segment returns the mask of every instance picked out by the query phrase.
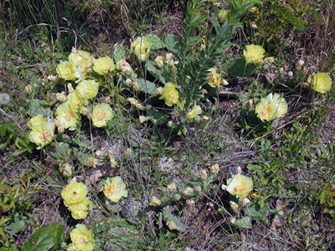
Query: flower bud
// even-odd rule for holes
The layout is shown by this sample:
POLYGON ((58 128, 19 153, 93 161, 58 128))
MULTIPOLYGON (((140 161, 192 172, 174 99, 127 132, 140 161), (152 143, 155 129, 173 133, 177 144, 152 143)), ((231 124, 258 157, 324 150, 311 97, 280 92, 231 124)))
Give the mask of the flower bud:
POLYGON ((29 94, 33 93, 32 92, 32 85, 30 84, 26 86, 25 85, 25 89, 24 87, 26 93, 29 94))
POLYGON ((229 202, 231 207, 234 211, 238 210, 238 206, 239 208, 238 204, 233 201, 231 201, 229 202))
POLYGON ((208 170, 202 169, 200 173, 200 179, 204 180, 208 178, 207 171, 208 170))
POLYGON ((183 192, 183 195, 187 196, 191 195, 194 191, 191 187, 187 187, 183 190, 182 194, 183 192))
POLYGON ((215 164, 211 166, 210 169, 211 174, 217 175, 220 169, 219 165, 217 164, 215 164))
POLYGON ((188 199, 187 201, 186 199, 186 203, 189 207, 193 207, 195 205, 195 201, 190 199, 188 199))
POLYGON ((153 196, 149 205, 152 206, 160 206, 161 204, 161 199, 160 201, 157 197, 153 196))
POLYGON ((303 65, 304 65, 304 61, 303 60, 299 60, 296 64, 296 68, 297 70, 301 70, 303 65))
POLYGON ((171 193, 175 192, 177 188, 177 186, 173 183, 172 183, 168 185, 167 188, 171 193))

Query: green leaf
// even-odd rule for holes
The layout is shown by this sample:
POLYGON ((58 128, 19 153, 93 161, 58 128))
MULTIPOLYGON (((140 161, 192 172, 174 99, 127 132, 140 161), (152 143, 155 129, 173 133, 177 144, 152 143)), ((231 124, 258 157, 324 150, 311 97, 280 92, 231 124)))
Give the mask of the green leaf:
POLYGON ((247 204, 246 209, 246 214, 248 214, 251 219, 256 220, 265 220, 270 213, 270 209, 268 203, 266 203, 262 208, 261 205, 258 203, 253 203, 250 205, 247 204))
POLYGON ((151 42, 151 47, 150 49, 156 50, 165 48, 165 44, 162 42, 160 38, 153 34, 149 34, 145 36, 147 40, 151 42))
POLYGON ((165 43, 168 50, 177 55, 178 55, 179 52, 182 52, 183 48, 182 42, 178 39, 178 37, 172 34, 168 34, 165 38, 165 43))
POLYGON ((31 239, 27 239, 27 240, 24 245, 21 249, 21 251, 39 251, 56 250, 61 242, 62 241, 61 237, 63 233, 63 228, 61 224, 59 223, 53 223, 38 229, 35 232, 31 237, 31 239))
POLYGON ((114 59, 116 63, 121 60, 125 60, 126 56, 125 55, 125 50, 123 46, 121 45, 117 45, 114 52, 114 59))
POLYGON ((139 91, 140 91, 144 92, 148 94, 155 95, 156 93, 156 89, 157 89, 156 85, 152 82, 148 81, 146 81, 143 79, 135 79, 134 82, 136 81, 137 82, 139 87, 139 91))
POLYGON ((227 61, 225 63, 223 66, 223 67, 226 71, 228 74, 237 76, 242 77, 249 77, 253 74, 255 67, 253 64, 246 64, 246 62, 244 58, 235 58, 227 61))
POLYGON ((160 125, 166 123, 168 119, 168 115, 165 113, 161 111, 154 109, 150 109, 149 111, 149 115, 151 119, 155 120, 156 124, 156 125, 160 125))
POLYGON ((42 104, 40 100, 36 99, 32 99, 34 100, 31 100, 29 107, 29 113, 31 117, 34 117, 35 116, 44 114, 44 109, 42 104))
POLYGON ((176 227, 176 230, 182 232, 186 230, 184 225, 178 217, 174 215, 169 211, 166 208, 163 212, 164 220, 165 218, 166 222, 171 222, 171 221, 175 223, 176 227))
POLYGON ((147 60, 146 64, 146 68, 150 74, 162 83, 165 84, 165 80, 160 71, 154 67, 154 66, 151 62, 150 60, 147 60))
POLYGON ((13 233, 17 233, 21 231, 25 228, 25 222, 27 218, 23 216, 20 216, 17 212, 14 216, 14 219, 12 221, 6 222, 6 224, 5 229, 8 230, 13 233))
POLYGON ((247 229, 251 229, 252 227, 251 221, 250 217, 247 216, 242 218, 238 220, 237 220, 235 224, 240 228, 247 229))

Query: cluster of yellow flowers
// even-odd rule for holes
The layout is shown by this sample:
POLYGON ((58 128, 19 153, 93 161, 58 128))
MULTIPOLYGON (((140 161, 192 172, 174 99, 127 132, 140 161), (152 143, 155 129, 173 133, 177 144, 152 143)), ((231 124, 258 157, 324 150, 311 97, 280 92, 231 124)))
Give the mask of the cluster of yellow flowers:
POLYGON ((113 202, 118 202, 122 197, 126 197, 128 196, 128 192, 126 189, 126 184, 125 184, 120 176, 114 176, 116 177, 106 179, 104 187, 103 192, 107 198, 113 202))
POLYGON ((255 111, 256 112, 258 117, 263 121, 269 121, 274 118, 277 117, 282 117, 286 114, 288 109, 288 105, 284 97, 282 97, 278 94, 276 93, 274 94, 270 93, 266 98, 262 98, 260 102, 260 103, 257 104, 255 111))
POLYGON ((92 209, 93 205, 91 201, 87 196, 88 191, 87 186, 83 183, 74 181, 66 186, 62 191, 61 194, 62 197, 65 205, 71 212, 72 217, 77 220, 86 218, 88 214, 88 210, 92 209))
POLYGON ((87 229, 86 225, 82 224, 77 224, 75 228, 70 232, 70 236, 72 243, 69 245, 67 250, 86 251, 92 251, 94 248, 94 240, 93 236, 92 231, 87 229))

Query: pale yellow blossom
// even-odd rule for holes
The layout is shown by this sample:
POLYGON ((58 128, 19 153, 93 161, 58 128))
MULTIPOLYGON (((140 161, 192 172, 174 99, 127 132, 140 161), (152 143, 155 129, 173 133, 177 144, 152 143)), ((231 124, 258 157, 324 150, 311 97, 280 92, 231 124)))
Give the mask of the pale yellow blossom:
POLYGON ((93 66, 94 71, 101 75, 106 75, 109 71, 113 71, 115 69, 115 65, 113 61, 113 59, 108 56, 104 57, 101 57, 94 61, 93 66))
POLYGON ((331 89, 332 81, 331 77, 326 73, 320 72, 318 72, 318 73, 309 77, 308 82, 310 82, 310 83, 312 87, 315 91, 323 94, 331 89))
POLYGON ((263 47, 259 45, 256 45, 252 44, 250 45, 246 45, 246 49, 244 51, 244 55, 247 62, 248 63, 256 63, 256 64, 261 62, 264 56, 265 51, 263 47))
POLYGON ((126 189, 126 184, 125 184, 120 176, 116 176, 112 178, 107 178, 105 182, 104 190, 103 191, 106 197, 113 202, 118 202, 122 197, 126 197, 128 196, 128 192, 126 189))
POLYGON ((107 104, 103 103, 99 104, 97 104, 93 109, 92 114, 92 118, 93 126, 98 127, 103 127, 107 125, 107 122, 111 121, 114 116, 114 112, 112 108, 107 104))
POLYGON ((64 201, 65 206, 70 207, 68 206, 74 205, 81 202, 87 196, 88 190, 87 186, 83 183, 79 182, 74 182, 69 184, 64 188, 62 190, 61 195, 64 201))
POLYGON ((76 251, 92 251, 94 248, 94 240, 92 232, 92 230, 88 230, 85 224, 77 224, 75 229, 71 230, 70 235, 71 240, 74 245, 76 249, 76 251))
POLYGON ((162 97, 161 95, 160 99, 164 99, 167 106, 172 106, 173 104, 177 104, 179 100, 179 94, 177 88, 177 84, 175 84, 170 82, 166 84, 163 90, 162 97))
POLYGON ((229 192, 232 195, 240 198, 244 198, 245 197, 252 191, 253 187, 253 183, 252 178, 240 174, 236 174, 231 178, 227 180, 227 185, 225 188, 225 190, 229 192))

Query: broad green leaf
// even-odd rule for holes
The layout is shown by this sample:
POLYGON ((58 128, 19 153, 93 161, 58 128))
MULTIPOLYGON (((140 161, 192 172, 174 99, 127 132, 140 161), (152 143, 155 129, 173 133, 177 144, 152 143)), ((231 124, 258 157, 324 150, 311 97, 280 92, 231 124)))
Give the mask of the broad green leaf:
POLYGON ((176 36, 172 34, 168 34, 165 38, 165 43, 168 50, 177 55, 178 55, 179 52, 182 52, 182 43, 177 36, 176 36))
POLYGON ((117 45, 114 52, 114 59, 116 63, 121 60, 125 60, 126 56, 125 55, 125 50, 123 46, 121 45, 117 45))
POLYGON ((44 227, 37 229, 33 235, 32 234, 31 239, 27 239, 24 245, 21 249, 21 251, 41 251, 56 250, 61 242, 61 236, 63 233, 63 228, 61 224, 59 223, 53 223, 44 227))
POLYGON ((146 39, 151 42, 151 47, 150 49, 154 50, 161 49, 165 48, 165 44, 162 42, 160 38, 153 34, 149 34, 144 37, 148 38, 146 39))
POLYGON ((143 79, 135 79, 134 82, 137 82, 139 87, 139 91, 146 92, 144 93, 155 95, 156 93, 156 89, 157 89, 156 85, 152 82, 148 81, 146 81, 143 79))

